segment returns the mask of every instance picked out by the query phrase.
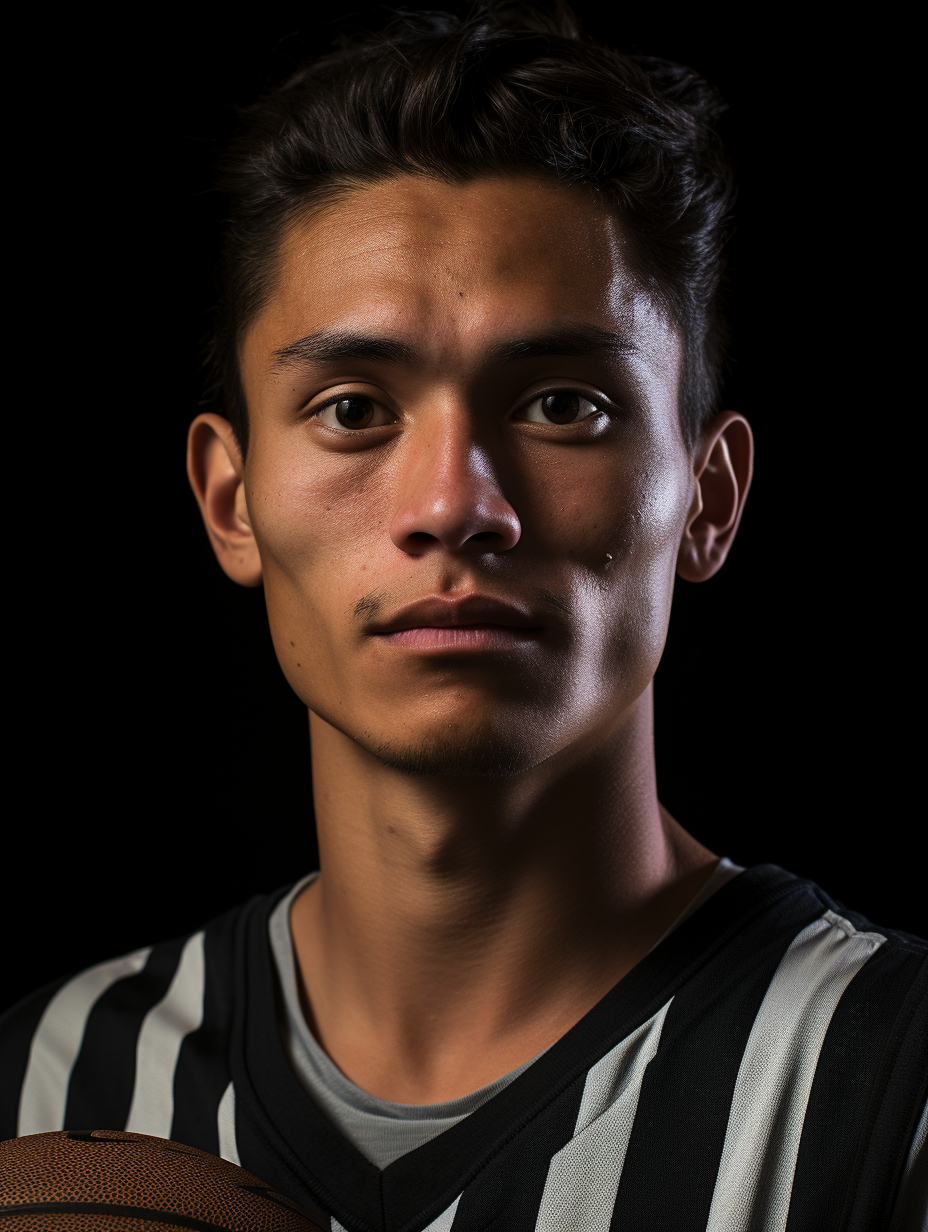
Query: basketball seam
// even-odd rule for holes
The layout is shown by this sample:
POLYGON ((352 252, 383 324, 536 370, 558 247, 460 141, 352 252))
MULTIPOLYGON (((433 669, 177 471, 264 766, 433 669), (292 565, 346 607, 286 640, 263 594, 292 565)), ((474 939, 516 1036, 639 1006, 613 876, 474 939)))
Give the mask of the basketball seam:
POLYGON ((29 1203, 0 1206, 0 1217, 36 1213, 93 1214, 142 1218, 189 1229, 193 1232, 231 1232, 230 1227, 211 1223, 178 1213, 126 1205, 74 1201, 62 1202, 29 1203))

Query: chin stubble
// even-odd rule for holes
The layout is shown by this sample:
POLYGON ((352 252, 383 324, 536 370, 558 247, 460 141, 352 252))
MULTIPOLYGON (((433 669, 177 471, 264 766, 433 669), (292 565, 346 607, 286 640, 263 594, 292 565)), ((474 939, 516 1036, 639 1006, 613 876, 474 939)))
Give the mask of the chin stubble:
POLYGON ((385 766, 405 774, 423 777, 454 777, 504 779, 525 772, 539 759, 530 757, 529 749, 500 741, 475 738, 468 740, 458 740, 436 737, 416 747, 410 747, 388 742, 371 751, 385 766))

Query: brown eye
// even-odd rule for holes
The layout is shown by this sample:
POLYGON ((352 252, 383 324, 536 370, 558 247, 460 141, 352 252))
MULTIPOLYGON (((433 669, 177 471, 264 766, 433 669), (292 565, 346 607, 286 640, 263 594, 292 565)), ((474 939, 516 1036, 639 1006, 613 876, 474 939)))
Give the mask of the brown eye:
POLYGON ((599 408, 589 399, 573 391, 556 391, 533 400, 526 408, 522 416, 528 421, 538 423, 564 425, 576 423, 599 413, 599 408))
POLYGON ((323 405, 315 414, 316 418, 328 427, 343 430, 361 430, 372 427, 379 427, 395 421, 395 417, 377 402, 366 396, 358 394, 345 396, 323 405))
POLYGON ((374 416, 374 405, 369 399, 361 397, 347 397, 336 402, 333 407, 335 418, 340 426, 346 428, 363 428, 369 426, 374 416))
POLYGON ((556 423, 566 423, 573 422, 579 415, 583 401, 577 394, 566 392, 559 392, 547 396, 540 400, 543 412, 547 418, 556 423))

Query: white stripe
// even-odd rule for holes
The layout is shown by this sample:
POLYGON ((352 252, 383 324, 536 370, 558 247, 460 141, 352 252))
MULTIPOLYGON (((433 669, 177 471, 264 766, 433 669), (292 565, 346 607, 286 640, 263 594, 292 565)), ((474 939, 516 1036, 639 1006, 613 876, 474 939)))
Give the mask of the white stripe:
POLYGON ((573 1137, 551 1160, 537 1220, 535 1232, 608 1232, 645 1072, 656 1053, 671 998, 661 1010, 603 1057, 588 1073, 573 1137))
POLYGON ((205 979, 204 936, 202 931, 189 938, 183 949, 177 971, 165 996, 145 1017, 137 1041, 135 1083, 125 1130, 169 1138, 173 1115, 173 1079, 180 1050, 184 1037, 198 1028, 202 1022, 205 979))
POLYGON ((343 1225, 332 1216, 331 1219, 331 1232, 347 1232, 343 1225))
POLYGON ((142 970, 151 951, 148 947, 89 968, 66 983, 50 1000, 34 1032, 20 1098, 17 1136, 63 1129, 70 1075, 80 1050, 88 1017, 98 999, 113 984, 142 970))
POLYGON ((222 1096, 218 1107, 217 1120, 219 1148, 219 1157, 240 1166, 240 1159, 237 1146, 235 1123, 235 1097, 234 1086, 231 1081, 222 1096))
POLYGON ((928 1137, 928 1102, 925 1104, 910 1149, 888 1232, 926 1232, 928 1228, 928 1195, 925 1190, 925 1176, 918 1177, 916 1167, 924 1172, 924 1161, 919 1158, 925 1148, 928 1137))
POLYGON ((925 1150, 926 1142, 928 1138, 928 1101, 926 1101, 913 1138, 906 1164, 904 1175, 906 1180, 912 1172, 921 1152, 925 1150))
POLYGON ((801 1131, 813 1078, 824 1038, 841 995, 870 956, 886 941, 880 934, 857 932, 849 922, 829 911, 795 937, 771 981, 752 1028, 739 1069, 706 1232, 782 1232, 786 1224, 801 1131))
POLYGON ((459 1203, 462 1195, 459 1195, 457 1199, 441 1214, 425 1228, 421 1232, 450 1232, 459 1203))

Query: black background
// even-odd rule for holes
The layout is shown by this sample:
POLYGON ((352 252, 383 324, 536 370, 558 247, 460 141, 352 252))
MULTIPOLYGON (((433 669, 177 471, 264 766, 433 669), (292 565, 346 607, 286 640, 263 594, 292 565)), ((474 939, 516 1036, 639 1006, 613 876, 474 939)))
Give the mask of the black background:
MULTIPOLYGON (((323 9, 267 3, 244 15, 126 10, 117 24, 86 16, 49 20, 15 46, 24 82, 6 127, 24 139, 13 171, 22 221, 6 234, 8 264, 23 268, 7 361, 24 379, 8 384, 8 750, 12 755, 4 858, 5 1004, 58 975, 199 925, 225 907, 294 879, 315 864, 306 715, 275 664, 260 592, 236 589, 214 563, 184 473, 184 436, 200 395, 198 353, 210 306, 219 202, 210 190, 212 162, 240 104, 328 40, 332 23, 377 24, 377 11, 334 2, 323 9)), ((883 147, 862 61, 871 53, 853 31, 811 19, 809 9, 599 10, 579 5, 589 31, 615 45, 689 63, 718 85, 731 107, 722 124, 741 182, 729 296, 736 354, 725 399, 756 427, 757 471, 738 540, 722 574, 704 586, 678 585, 669 641, 656 681, 658 771, 662 800, 708 846, 745 864, 770 861, 815 879, 837 898, 881 923, 928 932, 909 796, 914 785, 907 707, 912 658, 910 557, 893 522, 895 461, 887 456, 881 349, 872 345, 874 318, 894 292, 881 237, 893 227, 893 201, 870 187, 883 147)))

